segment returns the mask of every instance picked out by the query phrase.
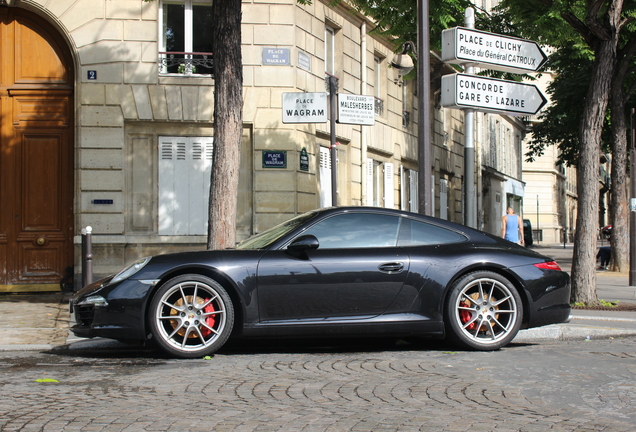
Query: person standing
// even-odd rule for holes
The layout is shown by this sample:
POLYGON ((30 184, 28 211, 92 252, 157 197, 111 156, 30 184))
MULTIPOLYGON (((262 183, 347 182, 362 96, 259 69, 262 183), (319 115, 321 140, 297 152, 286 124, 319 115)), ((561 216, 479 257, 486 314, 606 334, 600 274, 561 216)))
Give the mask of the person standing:
POLYGON ((523 227, 523 223, 520 216, 516 215, 512 207, 507 207, 507 214, 502 217, 502 237, 505 239, 518 244, 524 244, 523 233, 522 231, 523 227))

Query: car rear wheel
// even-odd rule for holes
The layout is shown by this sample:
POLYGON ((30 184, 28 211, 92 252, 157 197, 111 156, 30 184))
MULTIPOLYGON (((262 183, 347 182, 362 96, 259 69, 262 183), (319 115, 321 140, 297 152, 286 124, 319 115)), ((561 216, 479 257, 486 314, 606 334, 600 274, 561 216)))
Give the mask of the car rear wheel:
POLYGON ((151 302, 149 314, 151 331, 154 339, 161 348, 173 356, 183 358, 195 358, 212 354, 222 347, 230 335, 234 321, 234 310, 230 297, 224 288, 214 280, 200 275, 191 274, 180 276, 170 280, 157 291, 151 302))
POLYGON ((510 281, 497 273, 486 271, 481 271, 468 274, 456 282, 450 292, 445 313, 447 333, 450 339, 464 347, 479 350, 496 350, 508 344, 516 335, 521 325, 523 313, 523 308, 520 296, 510 281))

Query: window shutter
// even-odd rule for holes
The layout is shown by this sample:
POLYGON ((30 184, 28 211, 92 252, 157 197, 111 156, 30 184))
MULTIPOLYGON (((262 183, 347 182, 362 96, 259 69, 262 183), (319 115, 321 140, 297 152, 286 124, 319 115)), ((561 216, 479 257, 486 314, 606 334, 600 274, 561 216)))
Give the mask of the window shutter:
POLYGON ((213 145, 213 137, 159 137, 159 188, 158 229, 159 235, 205 235, 207 231, 209 192, 213 145))
POLYGON ((374 178, 373 174, 374 164, 374 160, 368 157, 367 162, 367 172, 366 179, 367 185, 366 206, 373 206, 373 198, 375 193, 374 188, 374 178))
POLYGON ((418 182, 418 171, 414 170, 409 170, 409 189, 410 195, 409 199, 410 207, 410 211, 417 213, 419 210, 419 205, 418 182))
POLYGON ((410 189, 410 182, 407 188, 406 179, 406 170, 401 164, 399 168, 400 184, 400 210, 408 210, 407 201, 406 203, 407 193, 410 189))
POLYGON ((324 147, 320 147, 320 162, 319 160, 320 167, 319 171, 320 177, 320 207, 328 207, 332 206, 332 200, 331 191, 332 187, 331 176, 331 157, 329 148, 324 147))
POLYGON ((448 218, 448 181, 445 179, 440 179, 440 218, 447 220, 448 218))
POLYGON ((188 206, 189 210, 188 229, 188 235, 207 235, 208 211, 210 180, 212 161, 212 138, 191 138, 191 150, 189 164, 191 166, 188 185, 188 206))
POLYGON ((384 207, 389 208, 394 208, 394 163, 384 163, 384 207))

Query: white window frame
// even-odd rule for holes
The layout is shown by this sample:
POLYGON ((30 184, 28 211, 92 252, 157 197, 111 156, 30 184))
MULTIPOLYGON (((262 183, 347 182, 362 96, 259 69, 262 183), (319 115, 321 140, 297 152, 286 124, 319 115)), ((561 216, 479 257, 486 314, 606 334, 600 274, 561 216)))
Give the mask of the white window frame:
POLYGON ((404 166, 400 166, 400 179, 401 187, 400 191, 401 209, 402 210, 418 213, 418 171, 406 168, 404 166))
POLYGON ((329 26, 325 26, 325 72, 332 75, 335 75, 335 46, 336 30, 329 26))
POLYGON ((394 164, 392 163, 377 161, 371 158, 367 158, 367 205, 377 207, 394 208, 395 203, 394 178, 394 164))
MULTIPOLYGON (((193 14, 193 7, 198 3, 206 3, 206 1, 200 0, 160 0, 158 8, 158 32, 159 52, 166 52, 166 46, 164 14, 164 4, 184 4, 184 52, 192 53, 193 51, 194 40, 193 35, 194 31, 193 14)), ((192 64, 186 66, 185 75, 192 75, 197 73, 192 71, 192 64)), ((162 65, 159 70, 160 74, 168 74, 167 69, 162 65)), ((192 54, 188 57, 192 58, 192 54)))
POLYGON ((158 235, 207 235, 209 209, 208 209, 213 146, 213 137, 188 137, 160 136, 158 154, 158 235))

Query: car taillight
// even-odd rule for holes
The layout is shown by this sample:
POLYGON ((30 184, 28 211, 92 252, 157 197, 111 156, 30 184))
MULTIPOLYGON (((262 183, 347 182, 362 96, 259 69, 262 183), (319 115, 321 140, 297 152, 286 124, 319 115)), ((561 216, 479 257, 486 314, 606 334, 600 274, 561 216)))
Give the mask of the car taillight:
POLYGON ((561 271, 561 270, 560 266, 555 262, 557 261, 549 261, 551 262, 546 262, 538 263, 534 264, 534 266, 541 269, 552 270, 556 270, 561 271))

